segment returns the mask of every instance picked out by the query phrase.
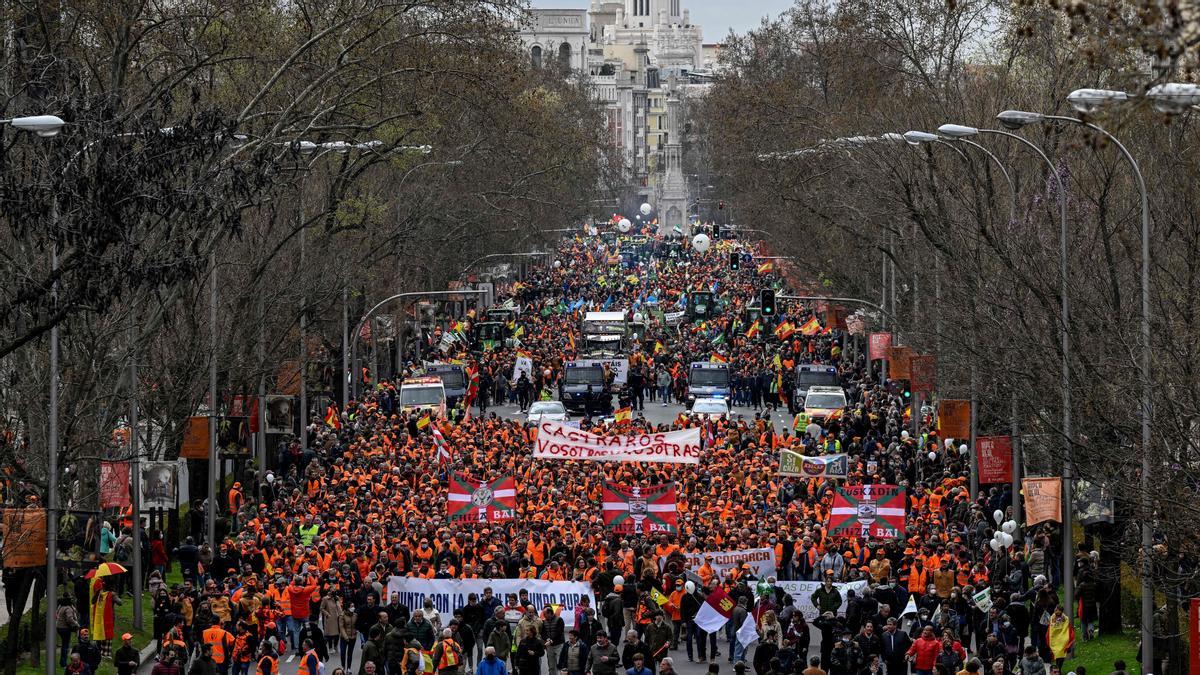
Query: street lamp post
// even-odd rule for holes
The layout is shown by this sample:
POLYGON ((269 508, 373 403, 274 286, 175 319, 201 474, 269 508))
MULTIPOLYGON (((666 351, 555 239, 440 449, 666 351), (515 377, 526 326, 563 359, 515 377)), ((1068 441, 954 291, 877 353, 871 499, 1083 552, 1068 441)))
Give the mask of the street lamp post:
MULTIPOLYGON (((357 369, 357 337, 361 332, 363 326, 380 307, 393 301, 419 297, 437 297, 451 295, 465 295, 469 294, 482 295, 487 291, 475 289, 463 289, 461 290, 429 291, 419 291, 396 294, 382 300, 367 310, 357 323, 352 334, 355 338, 351 340, 351 366, 357 369)), ((345 373, 347 380, 353 384, 353 396, 357 400, 359 378, 355 377, 352 378, 350 373, 345 373)))
MULTIPOLYGON (((978 436, 977 420, 978 416, 978 386, 977 359, 975 353, 975 326, 972 320, 970 370, 969 377, 970 399, 970 416, 969 431, 970 453, 969 461, 970 469, 970 494, 972 499, 977 498, 979 490, 979 478, 977 444, 978 436)), ((1004 165, 995 155, 982 145, 958 136, 951 136, 952 140, 971 146, 983 152, 1000 171, 1006 180, 1010 191, 1010 223, 1016 221, 1017 200, 1015 183, 1004 165)), ((908 131, 902 137, 909 143, 915 145, 921 143, 939 143, 956 150, 965 160, 965 154, 937 135, 918 131, 908 131)), ((1016 477, 1016 471, 1014 467, 1014 482, 1013 489, 1014 501, 1019 492, 1019 481, 1016 477)))
MULTIPOLYGON (((1000 122, 1008 128, 1013 129, 1047 121, 1059 121, 1086 127, 1104 136, 1115 145, 1132 168, 1139 192, 1141 204, 1141 338, 1142 344, 1139 367, 1142 390, 1141 411, 1142 473, 1140 480, 1142 509, 1141 540, 1143 552, 1141 619, 1143 671, 1153 663, 1153 624, 1154 602, 1151 561, 1153 541, 1151 486, 1152 463, 1150 458, 1152 386, 1151 377, 1150 274, 1151 257, 1150 246, 1150 218, 1148 196, 1144 178, 1139 165, 1127 148, 1112 134, 1095 124, 1078 118, 1014 110, 1008 110, 997 115, 1000 122)), ((1108 103, 1125 101, 1128 97, 1125 93, 1102 90, 1082 89, 1071 93, 1067 98, 1073 107, 1080 112, 1091 112, 1108 103)), ((1168 97, 1170 92, 1163 92, 1163 106, 1173 103, 1168 97)), ((1064 561, 1064 566, 1069 565, 1071 561, 1064 561)))
MULTIPOLYGON (((49 411, 47 445, 47 554, 46 569, 47 607, 45 619, 46 651, 45 656, 45 675, 55 675, 57 662, 56 627, 58 575, 57 571, 58 485, 59 474, 58 465, 59 441, 58 418, 59 360, 59 344, 60 338, 58 321, 53 321, 50 330, 49 378, 49 411)), ((62 119, 51 115, 39 115, 0 120, 0 124, 6 124, 16 129, 33 133, 42 138, 55 137, 65 124, 62 119)), ((50 315, 54 315, 58 307, 58 274, 59 268, 58 249, 56 241, 51 247, 51 300, 50 315)), ((57 198, 51 200, 50 222, 57 223, 59 218, 57 198)))
MULTIPOLYGON (((1074 467, 1073 458, 1073 438, 1071 412, 1070 372, 1069 297, 1068 290, 1069 278, 1068 257, 1069 235, 1065 184, 1055 165, 1040 147, 1023 137, 1003 130, 983 129, 951 124, 947 124, 938 128, 943 135, 959 138, 981 134, 992 134, 1016 140, 1031 150, 1043 161, 1054 180, 1058 192, 1060 236, 1060 288, 1061 320, 1059 328, 1061 350, 1062 430, 1064 441, 1063 493, 1063 520, 1064 534, 1072 531, 1072 495, 1074 467)), ((1074 611, 1073 568, 1064 564, 1064 577, 1065 605, 1068 617, 1073 617, 1074 611)), ((1014 429, 1013 450, 1014 490, 1019 488, 1021 473, 1021 446, 1014 429)), ((1070 560, 1073 555, 1071 536, 1064 536, 1062 550, 1063 561, 1070 560)), ((1013 519, 1020 524, 1022 507, 1018 492, 1013 493, 1013 519)))

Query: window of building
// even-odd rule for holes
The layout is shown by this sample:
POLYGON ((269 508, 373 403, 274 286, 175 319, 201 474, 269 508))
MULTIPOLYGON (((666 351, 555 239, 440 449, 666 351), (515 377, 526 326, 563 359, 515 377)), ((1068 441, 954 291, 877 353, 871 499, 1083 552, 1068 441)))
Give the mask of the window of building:
POLYGON ((572 53, 570 44, 565 42, 560 45, 558 57, 560 65, 564 68, 571 68, 571 57, 572 53))
POLYGON ((542 67, 542 48, 539 46, 534 46, 531 50, 531 55, 532 63, 534 67, 542 67))

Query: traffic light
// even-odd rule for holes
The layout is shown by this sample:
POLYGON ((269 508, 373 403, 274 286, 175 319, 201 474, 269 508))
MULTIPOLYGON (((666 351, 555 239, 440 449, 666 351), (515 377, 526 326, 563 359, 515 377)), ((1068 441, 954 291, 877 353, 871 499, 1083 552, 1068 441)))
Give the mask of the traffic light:
POLYGON ((713 239, 721 239, 721 227, 719 223, 714 223, 713 228, 713 239))
POLYGON ((736 251, 731 251, 729 255, 729 265, 731 270, 736 271, 740 269, 741 255, 736 251))
POLYGON ((773 289, 765 288, 760 290, 759 298, 760 314, 765 317, 776 315, 775 292, 773 289))

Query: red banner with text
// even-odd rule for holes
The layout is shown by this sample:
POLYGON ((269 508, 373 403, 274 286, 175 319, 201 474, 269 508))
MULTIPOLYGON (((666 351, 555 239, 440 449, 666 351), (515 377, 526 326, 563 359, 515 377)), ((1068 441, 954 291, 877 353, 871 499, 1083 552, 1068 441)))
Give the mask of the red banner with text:
POLYGON ((869 360, 882 360, 888 358, 888 352, 891 345, 892 335, 889 331, 882 333, 873 333, 869 334, 869 360))
POLYGON ((1001 484, 1011 482, 1013 456, 1011 436, 986 436, 977 438, 977 464, 980 484, 1001 484))

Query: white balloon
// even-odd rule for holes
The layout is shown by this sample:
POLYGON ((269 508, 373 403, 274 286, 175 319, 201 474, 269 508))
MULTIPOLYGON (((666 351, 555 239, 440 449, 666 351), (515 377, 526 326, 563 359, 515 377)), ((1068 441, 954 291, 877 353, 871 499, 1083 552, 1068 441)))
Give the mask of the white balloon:
POLYGON ((927 455, 930 461, 935 461, 937 457, 936 453, 932 451, 930 451, 927 455))
POLYGON ((946 438, 944 442, 945 448, 947 450, 949 450, 953 448, 954 439, 950 438, 946 438))
POLYGON ((1002 525, 1002 529, 1004 533, 1012 534, 1016 529, 1017 525, 1015 521, 1010 520, 1003 523, 1002 525))
POLYGON ((993 516, 994 521, 998 524, 1000 524, 1004 517, 1004 512, 998 509, 994 511, 993 516))
POLYGON ((1001 533, 1002 541, 1002 545, 1007 548, 1013 544, 1014 539, 1012 535, 1007 533, 1001 533))
POLYGON ((961 444, 958 449, 960 455, 966 455, 968 452, 968 446, 965 444, 961 444))
POLYGON ((692 244, 696 251, 700 253, 706 252, 709 248, 711 244, 710 238, 705 234, 701 233, 694 236, 692 240, 692 244))
POLYGON ((642 215, 647 216, 653 211, 652 206, 648 203, 643 203, 640 207, 640 211, 642 215))
POLYGON ((629 219, 623 217, 618 223, 617 227, 622 233, 626 233, 631 229, 632 225, 629 219))
POLYGON ((624 577, 619 575, 614 577, 613 581, 614 585, 623 585, 625 582, 624 577))
POLYGON ((994 539, 989 542, 989 547, 994 551, 999 551, 1001 547, 1000 543, 994 539))
POLYGON ((901 433, 901 438, 902 440, 906 440, 909 438, 909 434, 907 430, 902 430, 901 433))
POLYGON ((690 594, 695 592, 696 589, 694 581, 688 580, 684 586, 686 592, 690 594))
POLYGON ((640 312, 635 312, 633 318, 635 322, 640 322, 644 321, 644 315, 640 312))
POLYGON ((561 267, 561 261, 556 259, 553 263, 553 267, 557 269, 561 267))

